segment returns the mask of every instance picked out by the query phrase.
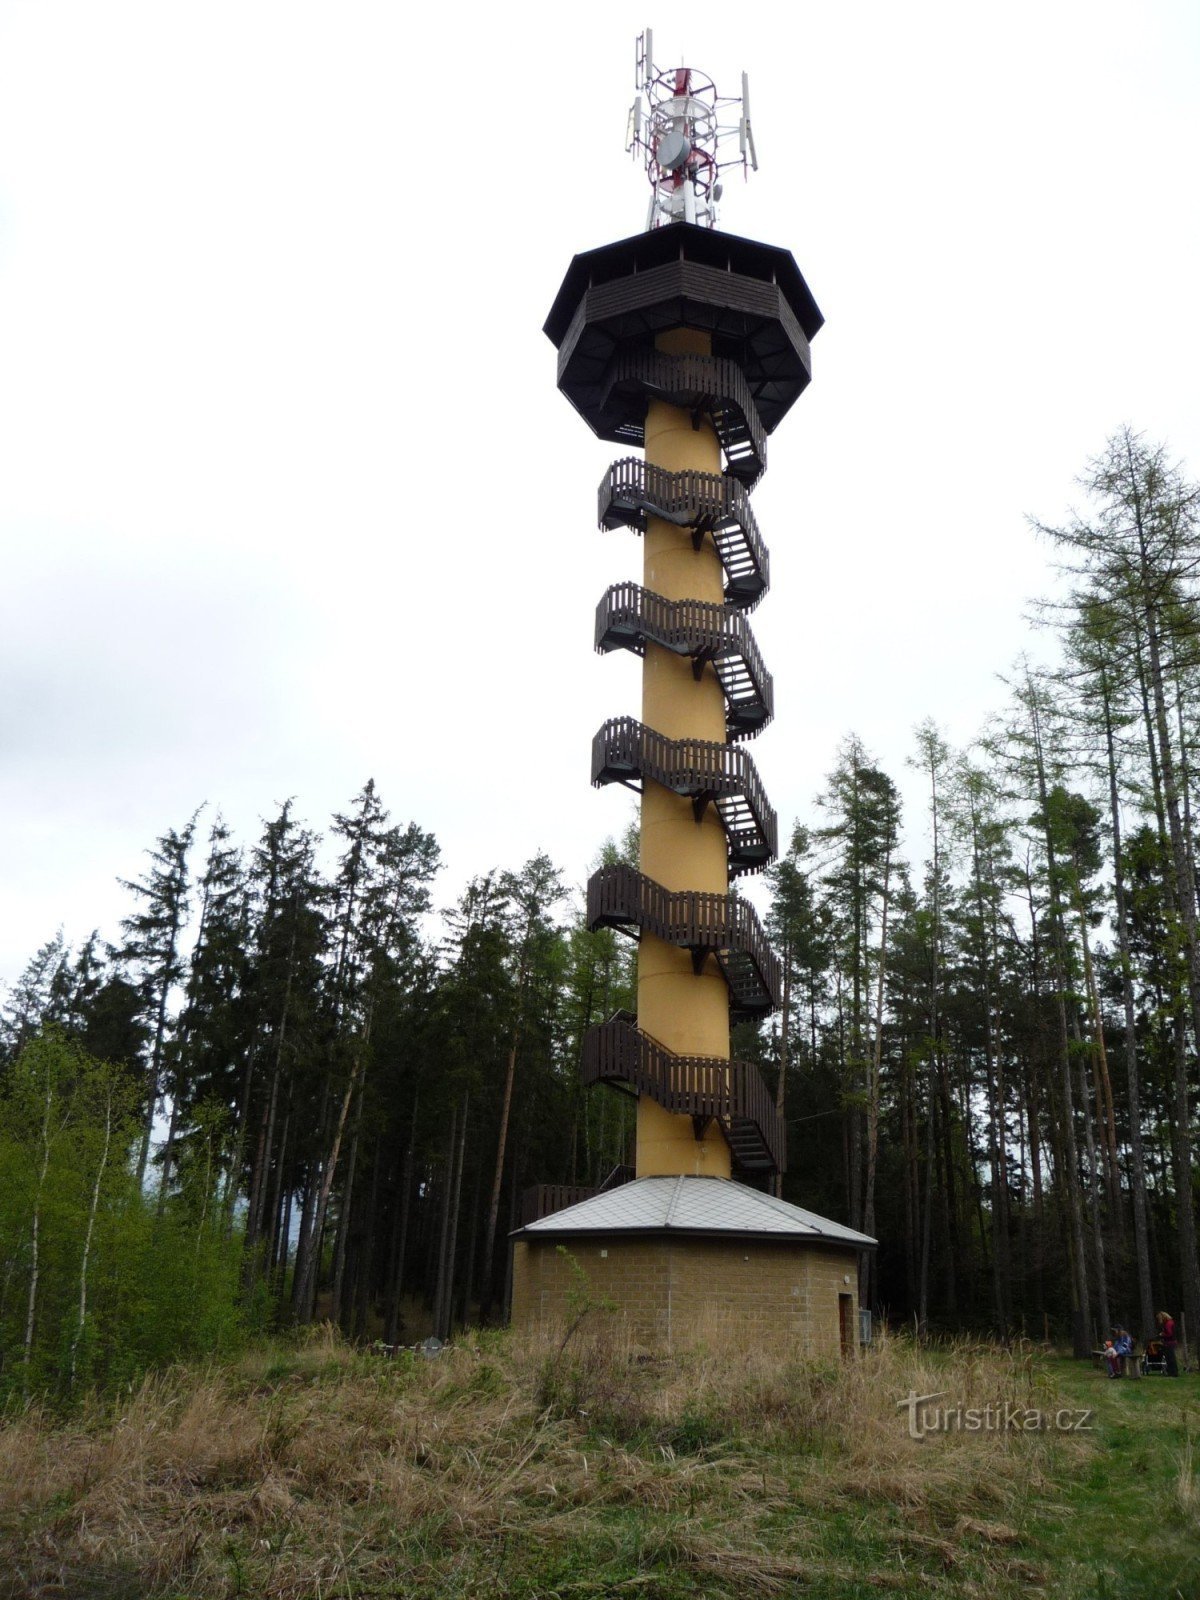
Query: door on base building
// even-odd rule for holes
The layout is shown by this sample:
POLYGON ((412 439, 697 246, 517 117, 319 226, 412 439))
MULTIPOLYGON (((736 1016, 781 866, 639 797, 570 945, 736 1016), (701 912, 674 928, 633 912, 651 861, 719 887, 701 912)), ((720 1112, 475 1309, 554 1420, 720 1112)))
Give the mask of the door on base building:
POLYGON ((850 1358, 854 1352, 853 1329, 853 1296, 848 1294, 839 1294, 839 1326, 841 1355, 845 1358, 850 1358))

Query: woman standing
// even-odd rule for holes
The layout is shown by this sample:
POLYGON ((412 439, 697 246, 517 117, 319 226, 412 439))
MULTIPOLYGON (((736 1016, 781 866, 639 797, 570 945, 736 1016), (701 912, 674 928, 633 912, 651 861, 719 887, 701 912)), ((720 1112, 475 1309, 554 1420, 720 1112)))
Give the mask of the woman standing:
POLYGON ((1178 1377, 1178 1371, 1176 1355, 1176 1336, 1174 1319, 1166 1311, 1160 1311, 1157 1315, 1156 1320, 1164 1352, 1168 1377, 1178 1377))

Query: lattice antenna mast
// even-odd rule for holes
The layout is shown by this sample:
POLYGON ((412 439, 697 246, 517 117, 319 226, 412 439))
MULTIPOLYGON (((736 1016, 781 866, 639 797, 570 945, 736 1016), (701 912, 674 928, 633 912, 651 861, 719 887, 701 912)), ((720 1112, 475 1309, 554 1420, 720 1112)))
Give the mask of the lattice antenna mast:
POLYGON ((629 114, 626 149, 637 159, 643 159, 651 187, 646 231, 683 220, 714 228, 723 188, 720 173, 729 166, 740 165, 745 176, 758 167, 751 124, 747 74, 742 73, 740 97, 721 97, 708 75, 686 66, 660 70, 653 60, 653 32, 648 28, 636 41, 635 99, 629 114))

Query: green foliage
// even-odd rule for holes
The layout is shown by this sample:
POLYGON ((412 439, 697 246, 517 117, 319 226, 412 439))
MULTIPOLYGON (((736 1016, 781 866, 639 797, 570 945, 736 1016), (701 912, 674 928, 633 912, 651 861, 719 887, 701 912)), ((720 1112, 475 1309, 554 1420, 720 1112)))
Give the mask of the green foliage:
POLYGON ((559 1244, 555 1250, 568 1269, 570 1280, 564 1296, 567 1310, 567 1321, 556 1349, 545 1356, 542 1365, 539 1388, 541 1403, 567 1415, 594 1410, 602 1399, 606 1408, 611 1396, 611 1364, 602 1338, 594 1338, 571 1351, 567 1350, 593 1314, 614 1313, 618 1308, 611 1299, 595 1291, 584 1268, 566 1246, 559 1244))
POLYGON ((60 1032, 48 1028, 27 1043, 4 1078, 0 1099, 0 1223, 0 1395, 44 1393, 64 1398, 96 1386, 111 1388, 131 1382, 149 1368, 189 1356, 228 1352, 239 1346, 248 1328, 240 1301, 241 1239, 223 1230, 216 1200, 219 1167, 190 1153, 181 1191, 161 1217, 138 1189, 135 1172, 140 1122, 137 1091, 120 1068, 96 1061, 60 1032))
POLYGON ((556 1246, 556 1252, 566 1263, 571 1276, 571 1282, 565 1293, 565 1300, 571 1321, 562 1342, 564 1346, 586 1316, 595 1311, 614 1312, 617 1308, 611 1298, 598 1293, 594 1290, 585 1270, 574 1255, 564 1245, 556 1246))

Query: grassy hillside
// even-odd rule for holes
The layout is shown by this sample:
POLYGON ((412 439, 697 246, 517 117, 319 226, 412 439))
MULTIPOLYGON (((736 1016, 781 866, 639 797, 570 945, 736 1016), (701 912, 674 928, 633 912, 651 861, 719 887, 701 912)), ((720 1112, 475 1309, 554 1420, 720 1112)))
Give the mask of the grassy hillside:
POLYGON ((33 1409, 7 1418, 0 1433, 0 1596, 120 1600, 369 1597, 690 1597, 903 1595, 1191 1600, 1200 1592, 1200 1482, 1196 1475, 1197 1379, 1116 1383, 1048 1355, 962 1345, 928 1352, 889 1340, 849 1367, 760 1359, 712 1342, 669 1357, 626 1349, 586 1325, 563 1350, 493 1334, 429 1358, 358 1355, 327 1334, 297 1346, 272 1346, 223 1369, 170 1371, 120 1399, 62 1421, 33 1409), (1048 1413, 1094 1411, 1092 1432, 969 1430, 969 1407, 1048 1413), (938 1406, 964 1407, 959 1430, 912 1439, 903 1395, 942 1392, 938 1406))

